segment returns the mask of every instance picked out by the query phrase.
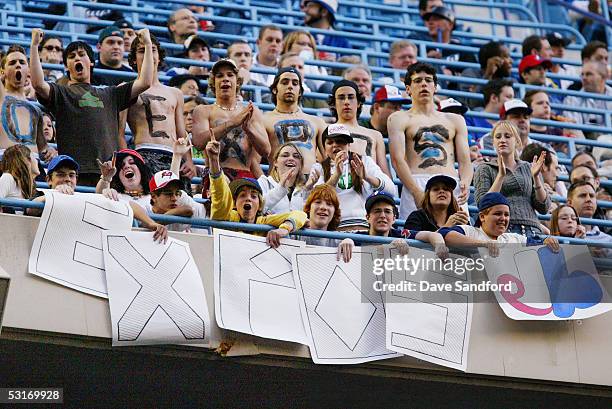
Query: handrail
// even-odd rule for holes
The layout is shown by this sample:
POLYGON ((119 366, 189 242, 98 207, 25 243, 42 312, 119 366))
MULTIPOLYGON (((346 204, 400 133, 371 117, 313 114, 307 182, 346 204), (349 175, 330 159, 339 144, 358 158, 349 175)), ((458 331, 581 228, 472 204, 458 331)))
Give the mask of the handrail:
MULTIPOLYGON (((612 127, 608 127, 593 125, 571 123, 571 122, 548 121, 537 119, 533 119, 534 123, 538 124, 570 129, 575 129, 590 132, 599 132, 612 133, 612 127)), ((464 98, 482 99, 482 94, 442 89, 438 94, 464 98)), ((97 72, 107 75, 128 78, 135 78, 137 74, 126 72, 102 69, 96 69, 97 72)), ((195 61, 170 57, 166 57, 167 62, 184 62, 199 66, 212 67, 212 62, 195 61)), ((468 111, 467 116, 472 116, 483 117, 493 119, 498 119, 498 116, 480 111, 468 111)), ((574 139, 574 143, 582 145, 588 145, 608 147, 606 144, 600 146, 600 142, 584 139, 574 139)), ((247 90, 253 90, 268 93, 270 88, 264 86, 246 85, 241 88, 247 90)), ((313 92, 307 93, 303 96, 310 98, 325 100, 329 96, 326 94, 313 92)), ((276 74, 276 70, 272 69, 253 67, 252 71, 258 73, 276 74)), ((330 76, 306 75, 306 79, 339 79, 339 77, 330 76)), ((62 69, 62 65, 43 64, 43 68, 54 69, 62 69)), ((588 110, 585 112, 596 113, 602 111, 601 115, 610 114, 602 110, 588 110)), ((572 110, 573 106, 567 106, 556 104, 558 107, 562 107, 566 110, 572 110)), ((461 77, 444 76, 439 76, 441 80, 461 77)), ((159 75, 160 80, 169 80, 170 77, 159 75)), ((554 142, 567 142, 567 138, 560 140, 554 142)), ((373 84, 378 84, 382 85, 385 83, 374 81, 373 84)), ((201 80, 201 84, 207 84, 207 80, 201 80)), ((474 81, 474 79, 462 79, 465 81, 474 81)))
MULTIPOLYGON (((174 223, 188 224, 200 227, 210 227, 244 231, 261 232, 266 232, 276 228, 270 225, 242 223, 238 222, 220 221, 208 219, 161 215, 154 214, 150 217, 156 221, 169 224, 174 223)), ((388 237, 361 235, 350 233, 325 231, 308 229, 302 229, 291 233, 293 235, 339 239, 350 238, 356 241, 367 243, 384 244, 390 243, 396 239, 388 237)), ((0 199, 0 205, 18 208, 31 208, 44 209, 45 204, 43 203, 20 199, 0 199)), ((612 243, 604 243, 595 241, 561 237, 557 238, 570 241, 574 244, 582 244, 595 247, 608 248, 612 248, 612 243)), ((430 247, 429 245, 418 240, 406 239, 409 244, 419 247, 430 247)))
POLYGON ((598 22, 607 26, 612 27, 612 23, 601 15, 582 9, 572 4, 571 2, 562 0, 548 0, 548 1, 562 6, 586 17, 590 19, 598 22))
MULTIPOLYGON (((413 42, 422 48, 422 52, 426 47, 433 47, 452 50, 477 53, 478 48, 464 45, 445 44, 441 44, 429 41, 414 39, 413 42)), ((318 47, 323 51, 327 51, 346 54, 363 54, 377 58, 386 58, 388 54, 373 50, 365 50, 347 49, 335 47, 322 46, 318 47)), ((23 12, 17 16, 29 17, 44 18, 53 21, 61 21, 74 22, 80 24, 91 24, 91 20, 63 16, 49 15, 37 13, 23 12)), ((198 34, 207 38, 222 39, 233 41, 239 39, 244 40, 244 36, 218 33, 204 32, 198 34)), ((153 32, 167 33, 165 27, 139 24, 134 24, 135 28, 147 27, 153 32)), ((243 24, 252 22, 241 19, 234 19, 218 16, 213 18, 222 21, 243 24)), ((574 65, 581 66, 581 61, 561 60, 553 57, 553 62, 569 65, 574 65)), ((112 21, 104 20, 96 20, 96 24, 101 26, 114 24, 112 21)), ((169 43, 162 43, 165 48, 180 49, 180 45, 169 43)), ((65 36, 71 37, 75 36, 87 39, 86 35, 75 33, 66 33, 65 36)), ((85 3, 95 7, 105 7, 109 3, 85 3)), ((447 61, 446 65, 454 65, 461 66, 469 63, 447 61)), ((305 27, 286 25, 279 25, 283 28, 294 29, 305 27)), ((388 42, 399 39, 394 37, 389 37, 383 40, 388 42)), ((519 53, 512 54, 517 60, 522 57, 519 53)), ((490 39, 505 40, 507 39, 496 36, 490 39)), ((14 11, 3 11, 12 15, 18 13, 14 11)), ((313 29, 309 31, 325 33, 325 31, 313 29)), ((92 40, 97 41, 97 36, 90 35, 92 40)), ((550 77, 556 79, 556 73, 550 77)), ((371 40, 371 37, 367 36, 366 40, 371 40)), ((248 39, 253 43, 256 39, 248 39)), ((342 31, 338 31, 339 34, 344 35, 342 31)), ((62 0, 48 0, 61 2, 62 0)), ((258 23, 255 25, 262 25, 265 23, 258 23)), ((474 63, 473 68, 479 65, 474 63)), ((29 30, 20 28, 26 32, 29 30)), ((421 26, 416 29, 422 30, 421 26)), ((203 16, 207 18, 211 16, 203 16)))
MULTIPOLYGON (((421 26, 381 22, 377 21, 373 23, 359 19, 337 16, 337 21, 358 25, 372 25, 372 29, 376 35, 376 41, 385 41, 390 42, 400 38, 384 37, 379 32, 380 27, 399 29, 410 31, 425 32, 426 28, 421 26)), ((76 0, 69 2, 73 5, 91 8, 101 8, 132 12, 146 13, 167 16, 173 11, 151 8, 142 8, 104 3, 92 3, 76 0)), ((530 28, 547 28, 552 30, 572 32, 582 44, 586 43, 580 33, 571 27, 560 25, 525 22, 516 21, 516 26, 530 28)), ((469 32, 456 31, 452 34, 458 38, 469 38, 489 41, 493 39, 498 39, 510 43, 520 44, 519 40, 508 37, 493 36, 477 34, 469 32)), ((263 22, 210 15, 197 15, 201 17, 213 21, 243 24, 247 23, 251 26, 261 26, 267 24, 263 22)), ((249 7, 251 11, 256 10, 258 14, 284 15, 290 17, 303 16, 301 12, 285 11, 280 11, 276 9, 261 7, 249 7)), ((355 36, 356 33, 346 29, 337 31, 344 37, 371 41, 372 37, 368 35, 355 36)), ((42 0, 49 3, 67 4, 67 0, 42 0)), ((325 34, 326 30, 320 30, 307 27, 302 27, 312 32, 325 34)), ((509 23, 490 19, 489 24, 499 24, 503 25, 509 23)), ((277 24, 282 28, 296 28, 292 25, 277 24)), ((214 7, 224 8, 224 5, 215 4, 214 7)))

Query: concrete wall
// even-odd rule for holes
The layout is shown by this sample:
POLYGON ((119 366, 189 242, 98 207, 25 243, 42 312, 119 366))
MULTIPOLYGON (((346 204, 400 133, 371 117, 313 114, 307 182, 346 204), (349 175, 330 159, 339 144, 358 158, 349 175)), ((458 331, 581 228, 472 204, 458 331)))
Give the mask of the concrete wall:
MULTIPOLYGON (((612 313, 582 321, 537 322, 513 321, 507 318, 496 303, 475 303, 468 361, 467 373, 587 384, 612 385, 612 313)), ((81 293, 27 273, 28 258, 38 223, 38 218, 0 214, 0 230, 3 238, 0 242, 0 266, 11 275, 11 283, 4 319, 4 327, 106 338, 111 338, 110 318, 107 300, 81 293)), ((219 329, 214 323, 212 245, 212 237, 177 233, 171 235, 189 243, 202 277, 209 304, 209 311, 213 320, 212 342, 208 347, 216 347, 223 338, 237 340, 229 355, 249 355, 266 354, 295 361, 294 357, 309 358, 307 346, 258 338, 219 329)), ((358 366, 366 368, 400 371, 404 368, 424 369, 438 375, 464 377, 463 373, 426 363, 410 357, 405 357, 358 366)))

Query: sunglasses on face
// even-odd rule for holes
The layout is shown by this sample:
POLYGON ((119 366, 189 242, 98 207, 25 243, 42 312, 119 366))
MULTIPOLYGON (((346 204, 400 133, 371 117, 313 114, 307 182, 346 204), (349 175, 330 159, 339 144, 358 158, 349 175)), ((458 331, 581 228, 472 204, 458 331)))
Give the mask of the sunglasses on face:
POLYGON ((61 47, 57 46, 54 46, 48 45, 44 47, 45 50, 50 52, 54 51, 58 52, 62 52, 63 51, 61 47))

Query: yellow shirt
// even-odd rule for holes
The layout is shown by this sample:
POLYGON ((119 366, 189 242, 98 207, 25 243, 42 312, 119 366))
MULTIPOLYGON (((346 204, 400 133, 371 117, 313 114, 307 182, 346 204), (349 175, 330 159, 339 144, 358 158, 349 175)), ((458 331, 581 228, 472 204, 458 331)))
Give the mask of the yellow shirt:
MULTIPOLYGON (((222 174, 217 178, 210 176, 211 196, 211 219, 220 221, 241 222, 240 214, 234 209, 234 203, 227 179, 222 174)), ((257 217, 255 223, 270 225, 280 228, 285 228, 290 232, 301 229, 307 220, 307 216, 304 211, 294 210, 289 212, 257 217)), ((252 232, 252 234, 259 235, 264 235, 267 233, 261 232, 252 232)))

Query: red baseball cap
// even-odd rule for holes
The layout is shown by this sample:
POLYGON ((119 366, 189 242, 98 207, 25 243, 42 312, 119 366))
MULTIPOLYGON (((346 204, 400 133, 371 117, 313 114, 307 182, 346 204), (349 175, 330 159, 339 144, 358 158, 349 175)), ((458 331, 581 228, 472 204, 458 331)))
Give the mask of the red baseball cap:
POLYGON ((399 88, 392 85, 384 85, 383 87, 379 88, 376 92, 374 96, 374 103, 383 102, 387 102, 410 103, 410 99, 404 98, 399 91, 399 88))
POLYGON ((120 164, 123 160, 125 156, 131 156, 137 159, 144 165, 145 161, 143 157, 136 151, 131 149, 122 149, 114 153, 116 154, 115 155, 116 161, 120 167, 120 164))
POLYGON ((178 176, 169 170, 163 170, 158 172, 153 176, 149 182, 149 188, 151 192, 161 189, 168 185, 170 183, 175 181, 180 185, 180 180, 178 176))
POLYGON ((519 64, 518 70, 520 75, 526 70, 539 66, 543 66, 546 70, 552 66, 552 62, 550 60, 544 59, 538 55, 531 54, 522 58, 519 64))

